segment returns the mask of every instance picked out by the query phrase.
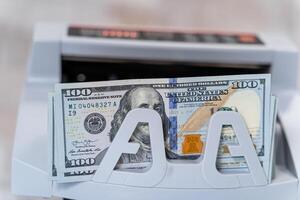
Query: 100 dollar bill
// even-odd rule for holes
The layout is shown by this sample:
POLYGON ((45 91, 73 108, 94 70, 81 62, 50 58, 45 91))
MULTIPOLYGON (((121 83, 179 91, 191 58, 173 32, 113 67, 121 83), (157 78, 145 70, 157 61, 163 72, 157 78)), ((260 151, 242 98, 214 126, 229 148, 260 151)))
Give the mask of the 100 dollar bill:
MULTIPOLYGON (((270 142, 271 138, 269 108, 270 110, 270 75, 262 74, 258 75, 245 75, 210 77, 203 77, 168 79, 149 79, 63 84, 56 85, 54 102, 55 138, 55 149, 59 152, 55 157, 60 182, 87 180, 94 173, 118 131, 119 127, 129 111, 136 108, 146 108, 153 109, 159 113, 162 119, 167 159, 181 159, 179 160, 201 159, 203 156, 209 120, 213 113, 219 110, 226 110, 239 112, 244 118, 259 158, 267 174, 269 169, 270 142)), ((123 154, 118 163, 117 168, 130 170, 143 169, 149 167, 152 161, 150 140, 148 127, 146 123, 140 121, 130 140, 141 145, 136 155, 130 154, 123 154)), ((228 145, 238 145, 237 140, 231 126, 223 126, 217 164, 218 169, 223 172, 240 171, 247 171, 247 163, 243 157, 232 157, 228 149, 228 145)))

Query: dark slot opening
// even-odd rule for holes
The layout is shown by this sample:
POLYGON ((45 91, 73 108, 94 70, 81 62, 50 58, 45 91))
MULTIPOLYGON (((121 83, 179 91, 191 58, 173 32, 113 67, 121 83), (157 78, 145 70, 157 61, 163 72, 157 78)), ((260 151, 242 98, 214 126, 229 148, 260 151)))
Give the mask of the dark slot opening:
POLYGON ((234 64, 212 63, 173 62, 161 61, 146 61, 134 60, 112 59, 96 59, 86 58, 62 57, 62 73, 61 82, 65 83, 70 82, 104 81, 107 80, 133 79, 150 78, 162 78, 183 77, 204 76, 223 75, 267 73, 270 71, 270 65, 266 64, 260 64, 256 65, 248 64, 234 64))

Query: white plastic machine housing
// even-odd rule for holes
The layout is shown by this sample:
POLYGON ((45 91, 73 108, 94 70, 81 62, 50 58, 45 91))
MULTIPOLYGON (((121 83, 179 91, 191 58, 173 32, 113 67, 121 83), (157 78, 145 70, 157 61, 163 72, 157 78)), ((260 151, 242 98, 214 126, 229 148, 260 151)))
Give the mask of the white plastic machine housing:
POLYGON ((300 129, 299 117, 300 109, 300 94, 297 87, 298 71, 298 52, 288 41, 281 37, 258 35, 264 44, 258 45, 198 43, 173 42, 169 41, 154 41, 77 37, 67 36, 68 25, 46 24, 41 24, 36 27, 27 78, 19 109, 12 162, 12 193, 19 195, 48 197, 55 196, 74 199, 117 199, 121 198, 130 199, 170 199, 197 199, 202 197, 212 199, 278 199, 296 200, 300 197, 298 183, 298 175, 300 171, 300 144, 300 137, 298 133, 300 129), (63 56, 68 56, 82 58, 121 58, 137 60, 166 60, 178 62, 241 64, 265 65, 269 65, 272 76, 272 92, 279 97, 279 115, 282 125, 282 129, 276 133, 275 157, 276 163, 274 176, 270 184, 263 186, 217 189, 194 188, 192 182, 165 182, 163 187, 139 187, 101 183, 94 181, 79 183, 59 184, 48 179, 48 142, 47 124, 48 92, 53 90, 55 84, 61 81, 62 72, 61 65, 63 56))

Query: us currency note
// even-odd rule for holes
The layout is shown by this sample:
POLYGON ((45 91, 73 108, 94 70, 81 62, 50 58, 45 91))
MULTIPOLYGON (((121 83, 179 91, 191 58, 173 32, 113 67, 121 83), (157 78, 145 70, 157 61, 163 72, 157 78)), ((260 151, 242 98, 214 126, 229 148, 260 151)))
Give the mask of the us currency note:
MULTIPOLYGON (((214 113, 220 110, 236 111, 242 115, 246 123, 255 148, 265 172, 269 175, 271 134, 270 127, 270 75, 266 74, 244 75, 209 77, 179 78, 169 79, 150 79, 61 84, 56 85, 55 90, 54 106, 55 142, 55 148, 59 149, 56 162, 60 182, 88 180, 97 168, 124 119, 129 111, 136 108, 146 108, 153 109, 159 113, 162 119, 164 134, 166 154, 168 159, 184 160, 199 159, 203 157, 209 119, 214 113)), ((148 124, 140 121, 130 140, 141 145, 136 155, 123 153, 116 167, 120 170, 132 170, 149 168, 152 160, 148 124)), ((237 145, 238 141, 230 125, 223 127, 217 162, 217 167, 221 172, 242 171, 248 171, 247 163, 243 157, 232 157, 228 149, 228 145, 237 145)))

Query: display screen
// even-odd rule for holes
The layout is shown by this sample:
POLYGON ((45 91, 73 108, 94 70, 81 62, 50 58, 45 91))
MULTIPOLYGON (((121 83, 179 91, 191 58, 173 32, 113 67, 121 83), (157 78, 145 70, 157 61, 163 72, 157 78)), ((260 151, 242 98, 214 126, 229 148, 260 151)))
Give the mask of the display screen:
POLYGON ((99 38, 120 39, 133 40, 156 41, 166 41, 179 42, 202 43, 207 43, 230 44, 263 45, 263 42, 255 34, 249 33, 232 33, 204 32, 191 32, 161 31, 139 30, 129 29, 107 28, 84 27, 76 26, 70 26, 68 30, 68 36, 81 37, 99 38))

